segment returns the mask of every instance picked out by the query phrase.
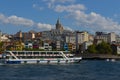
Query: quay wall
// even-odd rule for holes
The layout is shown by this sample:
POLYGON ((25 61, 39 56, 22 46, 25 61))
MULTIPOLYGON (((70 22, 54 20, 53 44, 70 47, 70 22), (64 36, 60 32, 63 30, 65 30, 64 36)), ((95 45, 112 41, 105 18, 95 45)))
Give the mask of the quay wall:
POLYGON ((93 60, 95 59, 98 60, 96 59, 100 60, 109 59, 113 59, 120 60, 120 55, 116 55, 108 54, 92 54, 88 53, 90 54, 77 54, 74 56, 79 57, 81 56, 83 60, 93 60))

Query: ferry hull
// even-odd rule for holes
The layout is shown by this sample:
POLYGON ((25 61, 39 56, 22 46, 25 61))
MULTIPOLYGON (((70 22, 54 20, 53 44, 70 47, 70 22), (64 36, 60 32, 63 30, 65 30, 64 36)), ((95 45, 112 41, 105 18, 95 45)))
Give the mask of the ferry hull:
POLYGON ((1 58, 0 63, 7 64, 54 64, 69 63, 76 63, 80 62, 82 58, 81 57, 77 58, 72 56, 74 55, 70 54, 64 54, 63 51, 5 51, 2 55, 2 60, 1 58))
POLYGON ((23 59, 25 60, 7 60, 2 63, 5 64, 58 64, 71 63, 78 63, 82 60, 81 59, 77 59, 63 60, 29 60, 25 59, 27 60, 23 59))

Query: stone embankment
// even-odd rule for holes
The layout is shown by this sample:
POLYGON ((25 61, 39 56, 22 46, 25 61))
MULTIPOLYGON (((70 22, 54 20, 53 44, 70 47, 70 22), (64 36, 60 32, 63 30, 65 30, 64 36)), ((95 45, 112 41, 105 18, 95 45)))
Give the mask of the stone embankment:
POLYGON ((92 54, 88 53, 90 54, 77 54, 74 56, 78 56, 76 57, 81 56, 83 60, 88 60, 86 59, 91 60, 97 59, 96 60, 98 59, 99 60, 109 59, 113 59, 120 60, 120 55, 116 55, 108 54, 92 54))

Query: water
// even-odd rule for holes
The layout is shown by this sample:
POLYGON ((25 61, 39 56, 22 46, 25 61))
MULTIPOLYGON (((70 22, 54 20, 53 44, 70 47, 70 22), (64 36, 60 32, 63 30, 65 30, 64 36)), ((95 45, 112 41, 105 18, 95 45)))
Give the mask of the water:
POLYGON ((103 60, 99 61, 95 60, 96 61, 81 61, 81 63, 77 64, 67 64, 57 65, 59 64, 49 65, 46 64, 40 65, 35 64, 37 65, 1 65, 0 68, 0 80, 116 80, 114 79, 119 80, 120 76, 120 61, 113 62, 101 61, 103 60))

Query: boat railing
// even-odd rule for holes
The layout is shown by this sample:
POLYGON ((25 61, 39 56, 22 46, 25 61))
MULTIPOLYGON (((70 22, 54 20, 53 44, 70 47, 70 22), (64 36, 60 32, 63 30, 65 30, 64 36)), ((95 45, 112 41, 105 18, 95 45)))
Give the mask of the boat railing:
POLYGON ((19 56, 60 56, 67 60, 68 60, 68 55, 71 55, 67 53, 68 54, 63 54, 67 52, 61 51, 7 51, 5 52, 10 53, 6 55, 11 55, 12 56, 16 59, 19 59, 18 55, 19 56))
POLYGON ((59 52, 62 54, 64 58, 68 60, 68 57, 61 51, 59 52))
POLYGON ((19 59, 11 52, 13 51, 9 51, 9 52, 15 59, 19 59))

